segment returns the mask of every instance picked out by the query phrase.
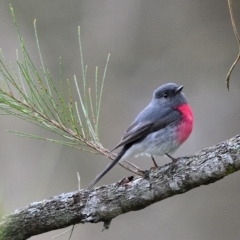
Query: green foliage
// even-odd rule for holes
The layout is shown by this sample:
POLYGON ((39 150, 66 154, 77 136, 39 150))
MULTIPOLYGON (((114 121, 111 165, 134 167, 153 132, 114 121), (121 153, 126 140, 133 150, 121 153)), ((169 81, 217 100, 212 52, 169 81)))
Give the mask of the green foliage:
MULTIPOLYGON (((104 148, 100 142, 99 135, 99 124, 101 103, 105 78, 110 55, 108 55, 102 79, 103 80, 99 80, 98 73, 98 67, 96 67, 95 78, 93 82, 94 87, 93 91, 88 86, 89 84, 86 77, 87 73, 87 66, 84 65, 81 42, 80 27, 78 29, 79 45, 82 74, 82 87, 81 89, 75 75, 73 81, 67 80, 63 80, 63 68, 61 58, 59 62, 60 70, 60 83, 56 85, 52 78, 50 71, 45 68, 42 57, 39 44, 35 19, 34 26, 37 46, 41 63, 41 73, 35 67, 28 53, 18 28, 13 10, 10 4, 10 9, 21 47, 20 56, 17 50, 16 55, 17 57, 16 62, 17 66, 15 69, 12 63, 8 64, 4 57, 2 50, 0 48, 0 111, 4 114, 11 115, 29 122, 54 133, 58 134, 58 138, 52 139, 21 132, 11 131, 21 136, 45 140, 72 147, 93 153, 99 153, 106 156, 110 159, 114 159, 115 155, 104 148), (78 101, 75 100, 72 90, 76 91, 78 101), (70 86, 74 83, 75 87, 70 86)), ((141 169, 131 163, 126 161, 118 164, 124 168, 136 174, 141 175, 141 169)))
POLYGON ((78 30, 80 53, 82 72, 83 87, 80 88, 75 75, 73 81, 77 93, 78 101, 74 100, 72 92, 73 89, 71 80, 63 80, 62 73, 63 68, 61 58, 59 63, 60 67, 60 80, 57 86, 51 77, 51 73, 45 68, 42 57, 38 40, 36 24, 36 19, 34 22, 34 28, 39 55, 41 62, 41 73, 35 67, 28 53, 23 40, 20 34, 12 7, 10 6, 12 16, 18 36, 21 48, 22 60, 17 52, 17 72, 12 64, 8 64, 5 59, 2 50, 0 50, 0 77, 1 81, 0 90, 0 110, 5 114, 11 115, 22 119, 61 136, 64 140, 54 139, 49 139, 42 137, 19 132, 14 132, 19 135, 32 138, 43 139, 51 141, 83 150, 103 153, 106 155, 106 151, 102 146, 99 139, 99 121, 101 102, 105 77, 110 54, 108 57, 102 80, 99 82, 98 73, 98 67, 96 70, 93 93, 89 87, 86 76, 88 67, 84 65, 83 58, 81 41, 80 26, 78 30), (67 93, 63 90, 67 88, 67 93))

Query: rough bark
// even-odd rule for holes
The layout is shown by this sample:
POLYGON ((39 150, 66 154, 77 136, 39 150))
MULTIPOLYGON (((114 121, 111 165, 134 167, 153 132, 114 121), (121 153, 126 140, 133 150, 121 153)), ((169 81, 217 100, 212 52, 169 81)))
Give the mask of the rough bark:
POLYGON ((154 203, 175 195, 184 193, 199 186, 212 183, 240 169, 240 134, 231 139, 227 140, 212 147, 206 148, 194 155, 181 158, 175 165, 170 164, 154 169, 146 171, 145 177, 141 178, 125 179, 117 183, 105 186, 98 187, 90 191, 84 190, 62 194, 40 202, 32 203, 23 209, 17 210, 13 213, 4 217, 0 223, 0 240, 19 240, 26 239, 34 235, 40 234, 49 231, 66 227, 73 224, 104 222, 104 227, 108 228, 112 219, 127 212, 140 210, 154 203))

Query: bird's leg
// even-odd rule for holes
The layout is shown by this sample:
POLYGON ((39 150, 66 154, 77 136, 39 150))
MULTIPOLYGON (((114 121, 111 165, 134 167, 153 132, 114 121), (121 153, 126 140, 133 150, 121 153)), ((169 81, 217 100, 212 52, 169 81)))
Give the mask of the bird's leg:
POLYGON ((178 159, 173 157, 167 153, 164 154, 171 159, 173 163, 176 163, 178 159))
POLYGON ((153 156, 151 155, 152 160, 154 164, 154 167, 157 168, 159 167, 156 162, 153 156))

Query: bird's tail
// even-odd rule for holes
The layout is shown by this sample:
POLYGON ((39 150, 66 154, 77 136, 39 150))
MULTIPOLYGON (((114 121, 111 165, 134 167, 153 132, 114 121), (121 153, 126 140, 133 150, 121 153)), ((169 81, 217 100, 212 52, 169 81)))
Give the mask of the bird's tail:
POLYGON ((117 164, 122 157, 126 151, 125 148, 123 148, 112 162, 110 162, 102 172, 98 174, 92 182, 88 185, 87 189, 90 190, 104 175, 117 164))

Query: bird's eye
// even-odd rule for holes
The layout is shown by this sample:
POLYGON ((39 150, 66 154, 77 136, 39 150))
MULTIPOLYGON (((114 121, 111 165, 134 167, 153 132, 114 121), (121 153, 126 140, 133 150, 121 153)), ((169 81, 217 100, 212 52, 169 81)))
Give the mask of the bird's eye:
POLYGON ((166 93, 162 96, 165 98, 168 98, 168 95, 166 93))

